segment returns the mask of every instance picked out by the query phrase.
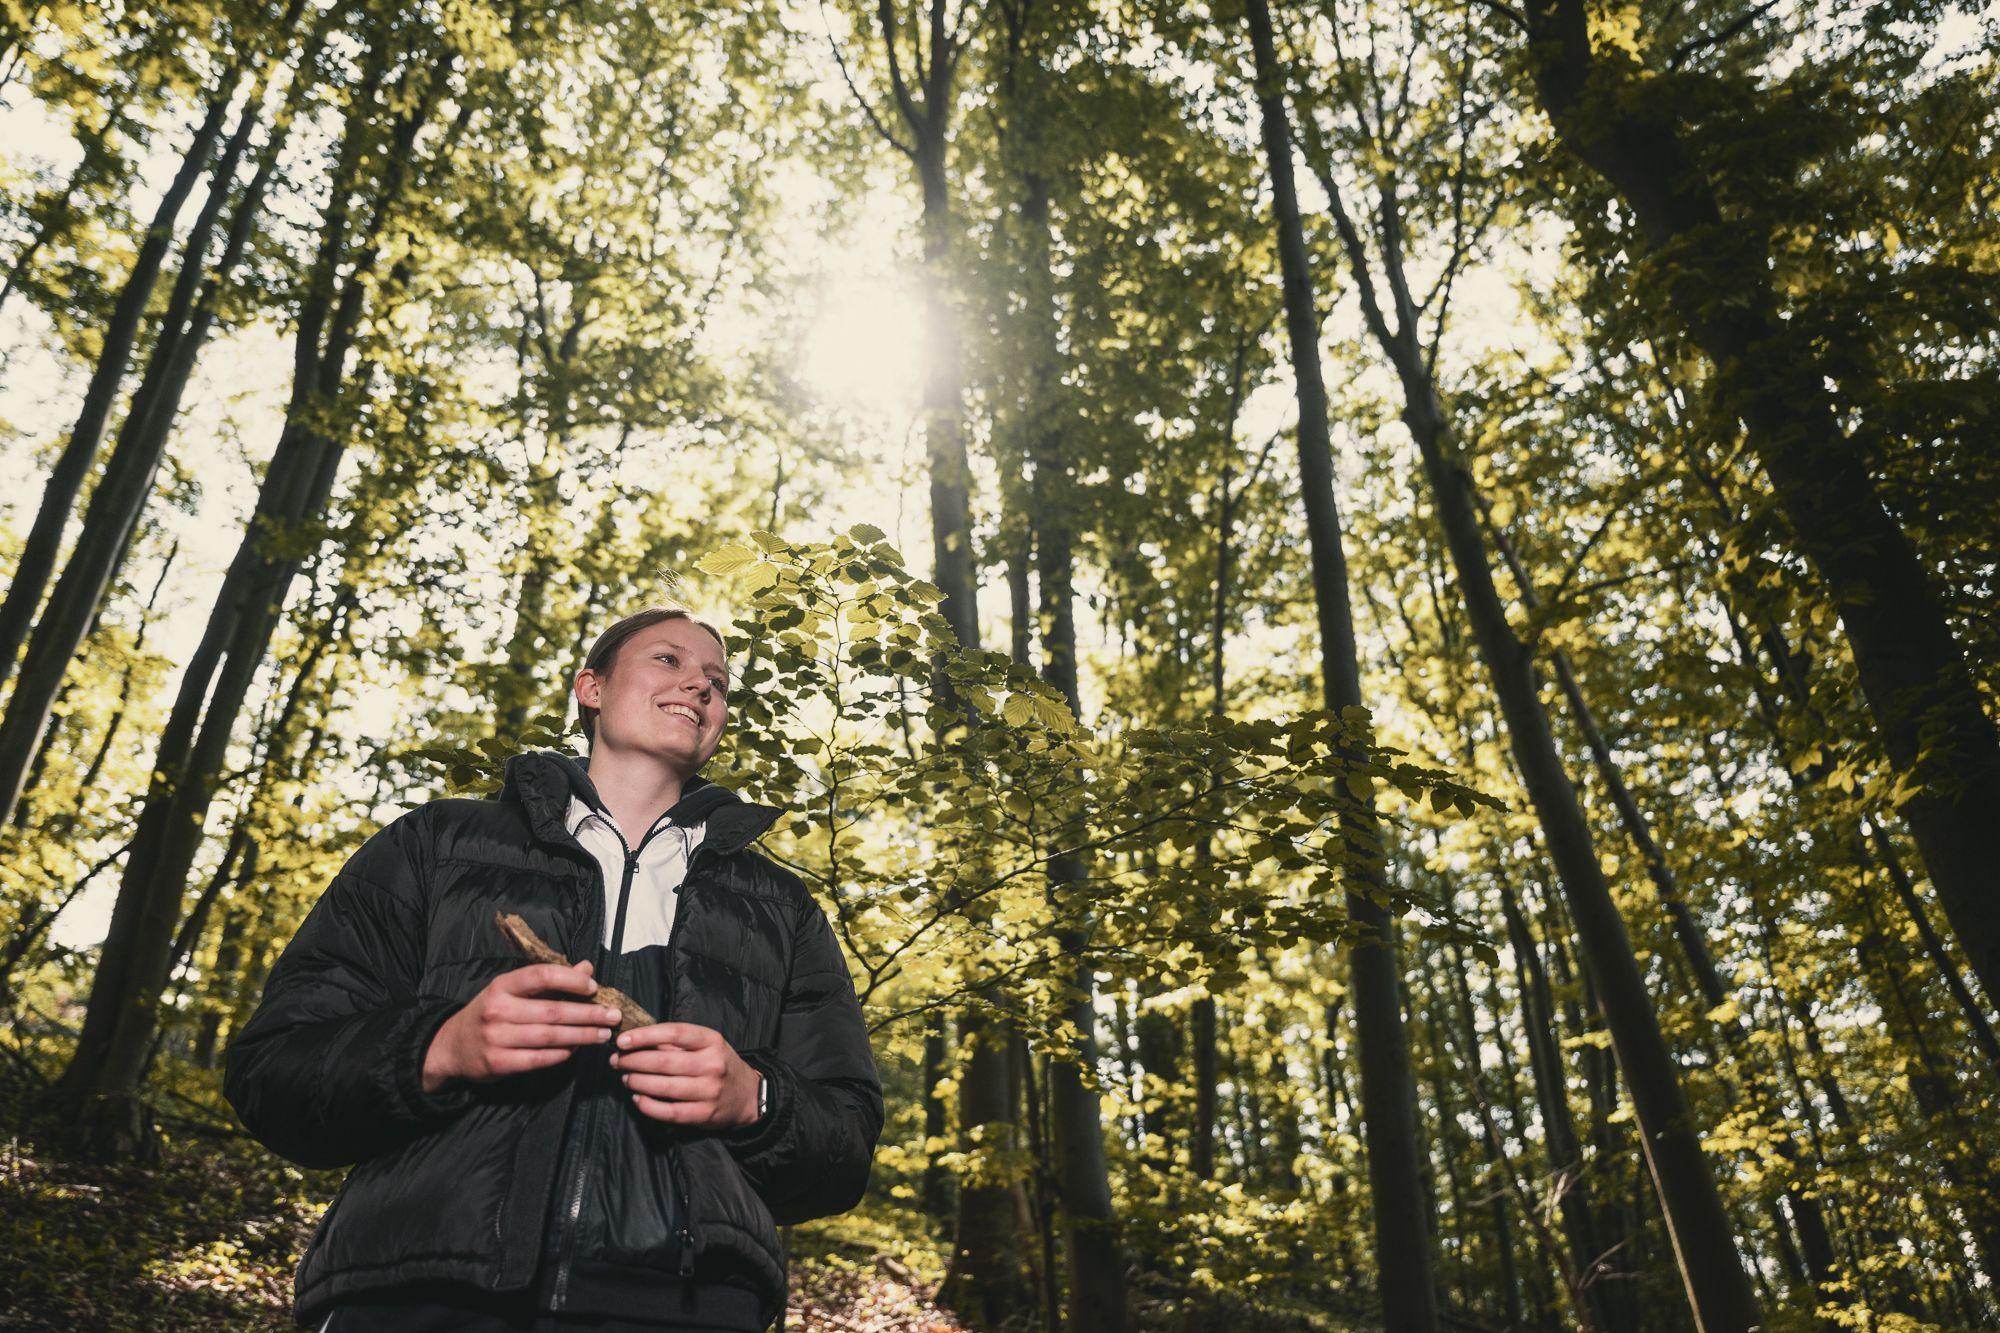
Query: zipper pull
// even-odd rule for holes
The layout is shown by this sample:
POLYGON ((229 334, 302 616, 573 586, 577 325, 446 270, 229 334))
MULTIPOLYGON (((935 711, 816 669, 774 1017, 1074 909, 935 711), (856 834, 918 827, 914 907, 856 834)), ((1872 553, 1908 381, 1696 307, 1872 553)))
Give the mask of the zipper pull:
POLYGON ((689 1229, 684 1225, 678 1234, 681 1247, 679 1267, 679 1277, 686 1278, 692 1276, 694 1265, 694 1240, 689 1229))

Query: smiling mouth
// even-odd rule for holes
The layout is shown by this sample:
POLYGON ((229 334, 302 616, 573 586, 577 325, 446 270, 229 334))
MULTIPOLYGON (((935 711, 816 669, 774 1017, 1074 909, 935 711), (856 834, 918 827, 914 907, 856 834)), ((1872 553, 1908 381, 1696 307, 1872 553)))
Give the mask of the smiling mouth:
POLYGON ((667 715, 685 719, 698 728, 702 724, 699 717, 691 708, 682 704, 670 703, 659 706, 667 715))

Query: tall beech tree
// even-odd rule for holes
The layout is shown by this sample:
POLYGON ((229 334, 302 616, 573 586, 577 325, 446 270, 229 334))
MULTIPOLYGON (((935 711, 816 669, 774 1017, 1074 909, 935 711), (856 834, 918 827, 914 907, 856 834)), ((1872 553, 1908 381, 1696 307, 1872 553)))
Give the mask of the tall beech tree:
MULTIPOLYGON (((262 77, 253 81, 236 125, 217 163, 208 198, 183 241, 183 259, 158 326, 144 373, 85 510, 77 542, 35 627, 0 726, 0 808, 13 809, 29 783, 27 760, 46 730, 55 695, 125 555, 149 497, 198 357, 231 294, 291 129, 315 83, 320 52, 342 12, 339 6, 318 16, 306 37, 284 100, 268 128, 250 179, 233 193, 233 178, 261 121, 262 77), (230 216, 221 251, 212 264, 206 259, 210 241, 226 210, 230 216)), ((16 582, 10 596, 29 585, 16 582)))
MULTIPOLYGON (((156 755, 155 774, 139 819, 77 1048, 56 1089, 57 1099, 76 1110, 79 1133, 94 1150, 111 1156, 147 1151, 150 1137, 137 1091, 146 1053, 150 1047, 188 874, 197 853, 229 738, 302 559, 294 533, 322 518, 354 425, 340 419, 344 401, 350 413, 358 391, 349 359, 377 285, 393 290, 404 280, 400 272, 377 273, 396 226, 409 226, 404 197, 417 138, 441 103, 457 57, 422 30, 389 21, 370 34, 362 86, 388 75, 404 108, 381 116, 376 105, 357 104, 348 120, 332 176, 333 197, 297 317, 294 383, 282 433, 260 489, 256 513, 218 594, 213 614, 188 665, 156 755)), ((456 136, 446 134, 430 170, 441 173, 456 136)), ((475 103, 460 102, 460 124, 475 103)))
MULTIPOLYGON (((1438 1303, 1407 1041, 1403 1026, 1398 956, 1385 903, 1387 880, 1384 843, 1370 796, 1344 826, 1344 838, 1361 859, 1345 898, 1357 932, 1350 954, 1375 1229, 1377 1270, 1385 1326, 1397 1333, 1425 1333, 1438 1327, 1438 1303)), ((1255 88, 1269 175, 1285 297, 1285 319, 1298 402, 1299 469, 1310 541, 1321 673, 1327 709, 1349 716, 1365 711, 1339 510, 1335 498, 1332 446, 1319 348, 1319 324, 1314 279, 1295 187, 1292 139, 1269 8, 1264 0, 1247 0, 1245 11, 1254 58, 1255 88)))
MULTIPOLYGON (((1077 530, 1084 517, 1074 478, 1077 445, 1063 369, 1054 194, 1073 169, 1061 141, 1047 133, 1058 104, 1050 95, 1066 25, 1076 21, 1061 7, 1021 4, 1007 13, 1007 67, 1000 78, 1009 115, 1000 152, 1008 172, 1017 254, 1020 317, 1012 322, 1019 344, 1021 400, 1017 408, 1023 455, 1030 470, 1029 524, 1036 584, 1041 673, 1079 721, 1084 717, 1079 681, 1075 604, 1077 530)), ((1098 1093, 1092 1076, 1099 1063, 1091 913, 1082 898, 1092 871, 1088 855, 1070 852, 1051 857, 1047 888, 1059 924, 1055 944, 1065 958, 1063 1019, 1074 1045, 1051 1061, 1046 1080, 1068 1274, 1066 1318, 1069 1328, 1124 1329, 1130 1318, 1098 1093)), ((1056 834, 1067 845, 1081 841, 1079 823, 1056 834)))
POLYGON ((1583 0, 1525 0, 1521 7, 1490 6, 1515 28, 1538 101, 1566 149, 1611 187, 1631 216, 1662 284, 1662 315, 1707 358, 1718 403, 1740 420, 1793 542, 1814 568, 1841 620, 1883 751, 1910 791, 1902 808, 1936 891, 1983 987, 2000 992, 2000 915, 1989 909, 1990 867, 2000 860, 2000 739, 1937 584, 1905 529, 1886 505, 1870 458, 1899 441, 1867 414, 1868 387, 1818 351, 1774 283, 1767 229, 1757 207, 1763 176, 1774 169, 1788 178, 1809 168, 1799 149, 1770 164, 1731 157, 1729 125, 1770 116, 1769 97, 1728 50, 1761 22, 1754 10, 1711 31, 1676 31, 1628 50, 1593 32, 1583 0))
MULTIPOLYGON (((1513 754, 1539 819, 1577 932, 1578 948, 1608 1022, 1619 1065, 1639 1119, 1641 1141, 1699 1328, 1748 1331, 1761 1321, 1756 1298, 1733 1238, 1734 1228, 1705 1157, 1672 1051, 1662 1033, 1643 971, 1604 875, 1591 827, 1560 754, 1536 681, 1532 654, 1507 620, 1479 519, 1470 461, 1457 440, 1434 366, 1449 295, 1443 286, 1420 296, 1407 274, 1405 188, 1395 171, 1382 172, 1365 239, 1332 172, 1323 177, 1335 223, 1350 264, 1366 325, 1398 376, 1402 391, 1402 421, 1416 445, 1474 639, 1494 685, 1513 754), (1428 336, 1420 323, 1425 309, 1435 312, 1428 336)), ((1359 99, 1346 106, 1356 143, 1380 154, 1465 151, 1447 139, 1429 146, 1386 140, 1387 125, 1400 122, 1405 108, 1392 104, 1379 125, 1359 99)), ((1448 193, 1459 213, 1428 228, 1467 243, 1463 213, 1480 202, 1467 200, 1462 176, 1448 193)), ((1348 80, 1350 87, 1384 82, 1379 71, 1348 80)), ((1446 283, 1461 261, 1454 254, 1442 266, 1446 283)), ((1463 81, 1473 74, 1463 56, 1453 72, 1463 81)), ((1469 137, 1475 126, 1461 123, 1455 133, 1469 137)))
MULTIPOLYGON (((921 312, 926 344, 922 369, 921 409, 926 455, 934 582, 944 596, 940 608, 960 646, 979 649, 978 573, 974 557, 959 289, 960 223, 955 220, 951 155, 961 67, 967 53, 972 12, 942 0, 922 0, 908 9, 887 0, 874 8, 869 53, 879 52, 887 110, 858 85, 836 36, 834 53, 859 108, 879 139, 909 162, 920 197, 921 312)), ((983 1183, 959 1192, 954 1223, 953 1301, 964 1314, 1002 1322, 1019 1309, 1013 1191, 983 1183)), ((974 1005, 958 1015, 959 1038, 968 1056, 959 1084, 959 1126, 970 1142, 995 1146, 1010 1133, 1015 1102, 1010 1043, 988 1008, 974 1005)))

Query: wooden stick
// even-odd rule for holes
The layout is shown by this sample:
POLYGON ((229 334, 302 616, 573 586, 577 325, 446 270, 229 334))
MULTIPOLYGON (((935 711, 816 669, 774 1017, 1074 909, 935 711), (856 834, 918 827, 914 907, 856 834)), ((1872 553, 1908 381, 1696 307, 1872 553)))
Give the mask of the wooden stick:
MULTIPOLYGON (((519 914, 495 913, 496 925, 512 947, 529 962, 571 966, 569 961, 540 938, 519 914)), ((657 1020, 635 1001, 618 989, 601 985, 593 998, 600 1003, 616 1007, 622 1015, 618 1031, 622 1032, 654 1024, 657 1020)))

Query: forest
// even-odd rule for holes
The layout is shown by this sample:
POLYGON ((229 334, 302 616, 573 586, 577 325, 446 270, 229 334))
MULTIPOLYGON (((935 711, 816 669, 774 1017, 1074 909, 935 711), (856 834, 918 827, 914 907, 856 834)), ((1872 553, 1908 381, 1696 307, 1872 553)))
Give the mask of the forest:
POLYGON ((222 1094, 224 1058, 288 941, 351 852, 398 814, 443 795, 491 795, 519 750, 583 750, 570 685, 594 636, 639 607, 677 601, 726 627, 734 686, 714 779, 785 812, 760 845, 807 884, 845 951, 886 1093, 887 1121, 859 1209, 786 1229, 792 1330, 1305 1331, 1967 1330, 2000 1327, 2000 421, 2000 10, 1939 0, 685 0, 3 0, 0 15, 0 1189, 0 1328, 289 1328, 294 1271, 341 1173, 286 1164, 250 1139, 222 1094))

